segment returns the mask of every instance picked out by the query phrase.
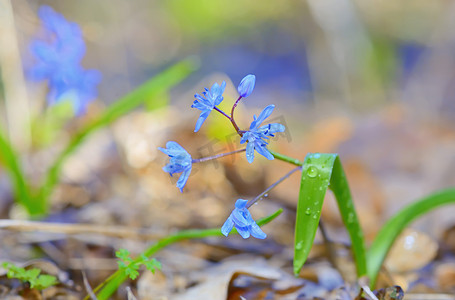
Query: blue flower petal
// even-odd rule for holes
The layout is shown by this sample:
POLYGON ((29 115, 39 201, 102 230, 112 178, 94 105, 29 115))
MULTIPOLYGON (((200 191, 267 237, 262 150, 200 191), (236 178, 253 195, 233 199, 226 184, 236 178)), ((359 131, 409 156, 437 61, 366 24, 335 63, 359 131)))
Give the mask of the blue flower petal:
POLYGON ((274 160, 274 156, 268 151, 266 147, 261 145, 258 145, 254 147, 257 152, 265 157, 270 160, 274 160))
POLYGON ((259 239, 265 239, 267 236, 256 223, 255 223, 251 225, 251 229, 250 231, 252 236, 259 239))
POLYGON ((213 84, 210 90, 206 88, 202 95, 198 94, 195 94, 195 99, 191 107, 201 110, 201 113, 196 124, 194 132, 198 131, 213 109, 222 102, 223 98, 222 93, 223 95, 225 88, 226 84, 223 80, 221 86, 216 83, 213 84))
POLYGON ((246 148, 246 157, 248 162, 251 163, 254 161, 254 148, 255 150, 254 143, 252 142, 248 142, 246 148))
POLYGON ((258 128, 263 121, 271 115, 275 107, 276 106, 272 104, 272 105, 267 106, 260 114, 251 124, 250 126, 250 130, 254 130, 258 128))
POLYGON ((249 227, 246 227, 236 226, 237 231, 242 237, 243 238, 245 239, 249 237, 250 236, 250 232, 249 227))
POLYGON ((234 226, 234 222, 231 217, 228 217, 228 218, 224 224, 223 225, 221 229, 222 234, 226 236, 228 236, 228 235, 231 231, 234 226))
POLYGON ((252 92, 254 88, 255 84, 256 77, 254 75, 250 74, 249 74, 242 79, 238 87, 238 92, 241 97, 248 97, 252 92))
POLYGON ((258 117, 254 116, 254 119, 250 126, 250 130, 243 133, 240 143, 242 144, 247 142, 246 151, 247 162, 252 163, 254 160, 254 150, 265 157, 270 160, 274 159, 273 155, 267 150, 267 140, 271 137, 273 137, 275 132, 281 132, 285 131, 285 126, 281 124, 277 123, 269 124, 259 127, 264 120, 271 115, 274 109, 275 105, 269 105, 262 111, 258 117))
POLYGON ((235 204, 235 207, 239 209, 241 209, 245 208, 248 202, 248 200, 240 199, 238 199, 235 204))
POLYGON ((211 110, 207 111, 203 111, 200 115, 196 123, 196 124, 194 132, 200 131, 199 130, 209 115, 211 111, 211 110))
POLYGON ((44 40, 37 39, 31 42, 30 49, 36 58, 36 64, 27 71, 30 79, 35 80, 47 80, 49 83, 49 92, 47 96, 48 103, 51 105, 64 100, 70 100, 73 104, 76 115, 79 115, 85 112, 87 104, 96 98, 97 94, 96 86, 99 84, 101 77, 100 72, 93 70, 85 70, 80 64, 85 52, 85 43, 82 36, 82 31, 76 23, 69 22, 60 14, 56 12, 49 6, 42 6, 38 12, 47 38, 44 40))
POLYGON ((237 199, 234 209, 223 225, 221 229, 222 234, 228 237, 228 235, 234 226, 239 234, 245 239, 252 235, 252 236, 261 239, 265 239, 266 235, 259 227, 253 219, 250 213, 246 207, 248 201, 243 199, 237 199))
POLYGON ((162 169, 171 175, 171 176, 175 173, 182 173, 179 178, 176 185, 182 193, 185 185, 190 175, 192 167, 192 159, 190 154, 182 147, 178 143, 170 141, 165 144, 167 148, 163 148, 159 147, 158 149, 170 157, 170 162, 162 169))
POLYGON ((181 192, 183 192, 183 189, 186 184, 187 181, 190 175, 191 171, 191 164, 188 169, 187 167, 180 176, 178 181, 177 182, 176 186, 180 189, 181 192))

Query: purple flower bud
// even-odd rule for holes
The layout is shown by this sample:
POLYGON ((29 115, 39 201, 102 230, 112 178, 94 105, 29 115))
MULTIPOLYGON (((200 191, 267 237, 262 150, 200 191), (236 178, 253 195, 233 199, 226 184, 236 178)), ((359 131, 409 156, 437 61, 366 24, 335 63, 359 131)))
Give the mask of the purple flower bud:
POLYGON ((255 75, 249 74, 242 79, 238 87, 238 91, 241 97, 248 97, 252 92, 254 88, 255 84, 255 75))

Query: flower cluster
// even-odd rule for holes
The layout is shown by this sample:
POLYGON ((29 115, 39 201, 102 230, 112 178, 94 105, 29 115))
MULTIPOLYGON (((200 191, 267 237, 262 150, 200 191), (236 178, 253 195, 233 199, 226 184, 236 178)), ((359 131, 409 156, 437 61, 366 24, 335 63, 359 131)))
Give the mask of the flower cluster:
POLYGON ((171 176, 175 173, 182 173, 178 180, 176 185, 180 190, 182 192, 191 172, 192 166, 192 159, 190 154, 182 147, 177 143, 172 141, 166 142, 166 148, 159 147, 158 149, 170 157, 170 162, 162 169, 171 175, 171 176))
POLYGON ((246 206, 248 201, 243 199, 238 199, 235 204, 235 208, 230 215, 224 224, 221 229, 222 234, 226 236, 230 233, 234 226, 242 237, 246 239, 251 235, 256 238, 261 239, 265 239, 266 235, 260 228, 252 218, 252 217, 246 206))
MULTIPOLYGON (((238 87, 239 97, 233 106, 230 116, 217 107, 224 100, 223 95, 226 85, 224 81, 220 84, 214 83, 210 90, 206 88, 202 94, 195 94, 195 99, 191 107, 201 110, 194 132, 198 131, 213 110, 215 110, 220 113, 230 121, 238 133, 241 137, 241 144, 247 143, 246 148, 241 151, 246 151, 247 162, 252 163, 254 159, 254 150, 271 161, 274 157, 267 148, 268 142, 266 141, 276 133, 285 131, 285 127, 281 124, 277 123, 261 125, 272 113, 275 107, 274 105, 269 105, 260 113, 258 117, 254 116, 253 121, 250 125, 249 130, 240 130, 234 119, 234 110, 241 99, 250 96, 254 89, 256 77, 250 73, 242 79, 238 87)), ((235 208, 230 215, 220 230, 226 237, 234 226, 243 238, 248 238, 250 235, 263 240, 267 236, 260 228, 253 219, 247 207, 248 200, 238 199, 235 204, 235 208)), ((162 169, 172 175, 175 173, 182 173, 176 185, 182 192, 190 174, 193 163, 220 157, 224 155, 220 155, 209 158, 199 159, 193 160, 190 155, 185 149, 175 142, 168 142, 165 148, 158 148, 170 157, 170 162, 162 169)), ((235 152, 224 154, 226 155, 235 153, 240 151, 233 151, 235 152)))
POLYGON ((274 133, 286 131, 284 125, 277 123, 269 124, 259 127, 266 118, 270 116, 273 111, 275 107, 274 105, 269 105, 262 111, 257 118, 254 114, 254 119, 250 126, 249 130, 244 133, 241 139, 240 144, 247 142, 246 153, 246 157, 249 163, 252 163, 254 159, 254 150, 265 157, 270 160, 274 159, 273 155, 266 149, 267 143, 265 139, 269 139, 269 137, 274 137, 274 133))
POLYGON ((39 10, 39 16, 42 22, 45 39, 37 39, 32 42, 30 46, 31 52, 35 57, 37 62, 29 71, 29 77, 34 80, 48 80, 49 84, 48 103, 53 104, 64 100, 68 100, 72 101, 76 115, 84 113, 87 105, 90 101, 96 98, 97 94, 96 86, 98 85, 101 79, 100 73, 96 70, 85 70, 80 64, 85 52, 85 45, 80 27, 75 23, 69 22, 60 14, 56 12, 49 6, 42 6, 39 10))
POLYGON ((224 100, 222 94, 224 93, 226 82, 223 81, 221 86, 216 83, 213 84, 211 89, 209 91, 206 87, 202 95, 198 94, 194 96, 196 99, 191 107, 201 110, 201 113, 197 121, 196 126, 194 132, 197 132, 200 128, 209 115, 212 110, 224 100))

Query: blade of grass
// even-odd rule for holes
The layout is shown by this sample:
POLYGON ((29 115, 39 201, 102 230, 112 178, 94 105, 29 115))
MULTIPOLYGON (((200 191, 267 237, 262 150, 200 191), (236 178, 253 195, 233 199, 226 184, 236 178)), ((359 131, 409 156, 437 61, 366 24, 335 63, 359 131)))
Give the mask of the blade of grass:
POLYGON ((367 253, 368 263, 368 275, 370 279, 370 283, 371 287, 374 287, 379 272, 384 260, 394 241, 407 225, 420 216, 440 206, 448 204, 455 203, 455 189, 448 189, 432 194, 413 203, 404 208, 386 222, 376 237, 367 253))
POLYGON ((58 156, 48 171, 45 181, 40 190, 39 197, 40 201, 45 203, 42 206, 47 207, 48 198, 52 192, 57 182, 63 165, 66 160, 82 143, 89 135, 98 129, 103 127, 111 123, 123 115, 145 102, 151 103, 150 100, 164 95, 166 91, 180 82, 196 69, 197 65, 194 60, 188 59, 176 64, 165 70, 140 86, 136 89, 111 105, 107 109, 100 117, 79 131, 72 139, 64 150, 58 156))
MULTIPOLYGON (((198 230, 188 230, 182 231, 164 238, 158 241, 143 252, 144 256, 150 257, 162 249, 169 245, 183 240, 192 239, 200 239, 215 236, 222 236, 221 229, 219 228, 212 228, 214 229, 198 230)), ((100 300, 108 299, 128 277, 122 271, 117 271, 96 288, 95 287, 94 292, 100 291, 99 292, 96 297, 100 300)), ((262 226, 270 222, 281 214, 283 210, 279 209, 274 213, 257 221, 258 226, 262 226)), ((141 258, 137 258, 134 262, 136 262, 141 258)), ((234 227, 232 233, 236 231, 234 227)))
POLYGON ((36 214, 42 213, 44 210, 44 208, 39 206, 39 204, 37 201, 33 201, 30 190, 26 182, 23 170, 22 170, 18 156, 13 148, 2 132, 0 132, 0 162, 4 167, 7 171, 12 182, 14 195, 16 201, 24 206, 31 215, 36 214))
POLYGON ((295 233, 294 260, 294 273, 297 275, 300 271, 308 256, 314 241, 320 218, 322 206, 326 191, 330 183, 330 188, 334 194, 338 204, 343 221, 347 229, 352 242, 352 249, 356 265, 358 277, 367 274, 366 265, 366 259, 363 234, 357 217, 347 181, 341 163, 337 154, 308 154, 303 164, 301 183, 297 211, 295 233))

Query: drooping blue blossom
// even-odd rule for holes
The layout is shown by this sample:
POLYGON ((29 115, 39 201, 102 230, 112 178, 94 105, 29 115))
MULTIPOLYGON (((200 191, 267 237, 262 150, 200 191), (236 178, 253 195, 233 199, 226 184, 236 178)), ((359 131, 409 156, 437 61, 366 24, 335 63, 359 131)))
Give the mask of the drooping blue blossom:
POLYGON ((182 173, 179 178, 176 185, 180 190, 182 192, 191 172, 192 166, 192 159, 190 154, 182 147, 177 143, 172 141, 166 142, 166 148, 159 147, 158 149, 170 157, 170 162, 162 169, 166 172, 173 176, 174 173, 182 173))
POLYGON ((246 207, 248 201, 243 199, 238 199, 235 204, 235 208, 230 215, 224 224, 221 229, 222 235, 228 236, 234 226, 237 230, 240 235, 245 239, 251 235, 256 238, 261 239, 265 239, 267 235, 260 228, 253 219, 250 213, 246 207))
POLYGON ((68 21, 60 14, 56 12, 49 6, 42 6, 38 13, 43 25, 44 39, 37 39, 31 42, 30 49, 36 60, 36 64, 28 70, 29 78, 33 80, 48 80, 49 84, 48 103, 53 104, 63 100, 69 100, 73 103, 76 114, 81 115, 85 110, 87 103, 96 98, 97 94, 96 86, 98 85, 101 79, 101 74, 96 70, 85 70, 80 64, 85 52, 85 44, 82 36, 82 32, 78 24, 68 21))
POLYGON ((254 119, 250 126, 250 129, 244 133, 241 139, 240 144, 247 142, 246 151, 246 157, 249 163, 252 163, 254 159, 254 150, 265 157, 270 160, 274 159, 273 155, 268 151, 266 147, 269 143, 265 140, 270 137, 274 137, 274 133, 281 132, 285 132, 285 126, 281 124, 277 123, 269 124, 259 127, 264 120, 271 115, 276 105, 269 105, 262 111, 258 117, 254 116, 254 119))
POLYGON ((238 92, 240 96, 244 98, 249 96, 252 92, 255 86, 255 82, 256 78, 255 75, 249 74, 250 75, 246 75, 241 81, 238 87, 238 92))
POLYGON ((223 94, 226 86, 226 82, 224 80, 221 85, 221 86, 216 83, 213 84, 210 90, 206 88, 202 95, 196 93, 194 96, 196 99, 191 107, 201 110, 201 112, 196 124, 194 132, 197 132, 200 128, 209 115, 212 110, 223 101, 223 94))

